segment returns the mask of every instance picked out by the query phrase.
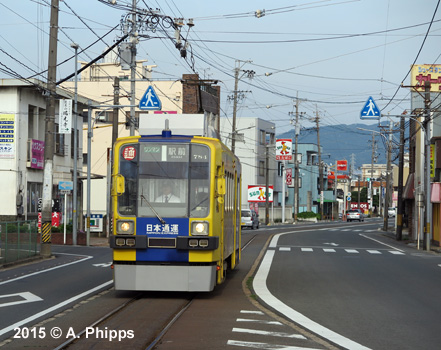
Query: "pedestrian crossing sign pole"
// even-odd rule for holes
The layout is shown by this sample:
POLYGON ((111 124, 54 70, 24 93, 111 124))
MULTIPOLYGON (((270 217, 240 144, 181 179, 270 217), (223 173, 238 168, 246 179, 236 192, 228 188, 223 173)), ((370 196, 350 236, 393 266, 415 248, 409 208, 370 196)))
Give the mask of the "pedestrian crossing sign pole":
POLYGON ((381 115, 380 111, 377 105, 372 97, 370 96, 366 102, 360 113, 360 119, 366 119, 375 120, 380 119, 381 115))

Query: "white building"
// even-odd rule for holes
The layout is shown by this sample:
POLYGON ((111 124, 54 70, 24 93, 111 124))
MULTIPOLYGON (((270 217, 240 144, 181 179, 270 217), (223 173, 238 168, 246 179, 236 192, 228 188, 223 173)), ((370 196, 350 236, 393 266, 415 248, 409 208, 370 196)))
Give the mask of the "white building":
MULTIPOLYGON (((240 158, 242 169, 242 191, 241 196, 242 208, 249 208, 251 203, 248 202, 248 185, 257 185, 264 186, 266 183, 265 172, 266 174, 266 157, 268 151, 269 167, 269 186, 274 186, 274 206, 277 207, 274 217, 279 218, 282 216, 280 210, 282 186, 282 177, 278 170, 278 163, 275 159, 275 123, 258 118, 252 117, 241 117, 236 119, 236 130, 235 153, 240 158)), ((221 141, 231 148, 232 132, 232 118, 222 117, 220 124, 221 141)), ((259 211, 260 221, 264 220, 264 214, 265 203, 259 203, 259 211)), ((272 204, 270 217, 272 218, 272 204)))
MULTIPOLYGON (((33 219, 37 218, 38 199, 42 197, 44 153, 46 107, 45 84, 35 79, 20 80, 14 79, 1 79, 0 84, 0 168, 2 183, 0 190, 0 197, 7 200, 0 201, 0 217, 2 221, 16 220, 18 214, 25 219, 33 219)), ((58 120, 59 98, 74 99, 72 95, 61 89, 57 89, 57 100, 55 104, 55 144, 53 165, 53 198, 62 198, 58 191, 58 185, 60 181, 73 181, 73 134, 60 134, 58 120)), ((78 96, 78 112, 84 108, 86 101, 83 97, 78 96)), ((80 114, 77 118, 79 130, 81 130, 83 120, 80 114)), ((79 145, 82 140, 82 133, 78 131, 79 145)), ((72 201, 69 195, 68 208, 72 208, 72 201)), ((80 160, 78 166, 82 165, 80 160)))

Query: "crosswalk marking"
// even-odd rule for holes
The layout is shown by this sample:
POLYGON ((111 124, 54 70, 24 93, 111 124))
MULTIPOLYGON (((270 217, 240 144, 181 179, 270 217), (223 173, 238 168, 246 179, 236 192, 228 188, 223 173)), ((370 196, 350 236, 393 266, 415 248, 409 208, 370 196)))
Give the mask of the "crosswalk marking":
POLYGON ((323 251, 326 252, 336 252, 336 250, 331 248, 324 248, 323 251))
POLYGON ((235 320, 237 321, 235 322, 243 322, 258 323, 272 325, 281 325, 283 324, 277 321, 267 321, 263 320, 249 319, 245 319, 239 318, 235 320))
POLYGON ((319 350, 321 349, 315 348, 310 348, 293 346, 277 345, 267 343, 255 342, 249 342, 230 340, 226 343, 229 345, 237 346, 242 347, 258 349, 263 350, 272 350, 276 349, 281 350, 319 350))
POLYGON ((245 333, 252 334, 268 336, 281 337, 288 338, 305 339, 307 338, 302 335, 296 334, 292 334, 281 332, 273 332, 258 330, 239 328, 233 328, 233 332, 245 333))
POLYGON ((381 255, 385 253, 389 253, 395 255, 405 255, 405 253, 400 251, 394 250, 382 250, 384 251, 369 249, 365 249, 361 248, 355 249, 345 248, 347 249, 337 248, 324 248, 298 247, 278 247, 279 251, 288 252, 294 251, 293 250, 293 248, 300 248, 301 252, 313 252, 322 251, 325 253, 337 253, 335 252, 344 250, 346 253, 351 254, 359 254, 364 251, 368 252, 369 254, 376 255, 381 255))
POLYGON ((243 314, 252 314, 263 315, 265 314, 261 311, 244 310, 241 310, 240 313, 243 314))

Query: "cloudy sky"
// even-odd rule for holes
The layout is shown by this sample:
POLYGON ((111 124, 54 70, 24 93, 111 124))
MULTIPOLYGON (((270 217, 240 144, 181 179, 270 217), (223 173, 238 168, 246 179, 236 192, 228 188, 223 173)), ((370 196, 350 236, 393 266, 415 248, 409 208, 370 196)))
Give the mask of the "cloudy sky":
MULTIPOLYGON (((290 118, 298 95, 303 127, 312 126, 310 119, 319 115, 321 125, 352 124, 360 122, 360 112, 369 96, 373 97, 384 114, 399 114, 410 107, 410 90, 399 85, 410 85, 409 69, 412 64, 429 64, 440 63, 441 47, 440 43, 441 15, 438 8, 439 0, 295 0, 275 1, 245 0, 240 1, 142 0, 137 2, 138 10, 152 9, 164 16, 183 19, 182 36, 189 42, 187 60, 181 58, 171 39, 173 31, 167 30, 165 21, 155 31, 145 26, 139 29, 140 39, 137 59, 148 59, 148 64, 157 65, 153 72, 153 79, 178 79, 185 73, 199 73, 201 78, 218 80, 222 90, 221 115, 232 118, 233 103, 230 98, 234 89, 234 68, 241 67, 239 90, 245 92, 239 102, 238 116, 256 117, 276 122, 278 134, 291 129, 290 118), (252 80, 245 71, 255 71, 252 80), (191 28, 187 25, 191 18, 194 24, 191 28)), ((39 77, 44 80, 47 66, 50 0, 0 0, 0 10, 3 16, 0 33, 0 78, 39 77)), ((120 22, 132 5, 132 0, 117 0, 115 4, 107 0, 60 0, 58 61, 57 80, 74 72, 72 41, 78 43, 81 49, 80 60, 89 62, 122 36, 120 22)), ((371 125, 377 121, 362 121, 371 125)))

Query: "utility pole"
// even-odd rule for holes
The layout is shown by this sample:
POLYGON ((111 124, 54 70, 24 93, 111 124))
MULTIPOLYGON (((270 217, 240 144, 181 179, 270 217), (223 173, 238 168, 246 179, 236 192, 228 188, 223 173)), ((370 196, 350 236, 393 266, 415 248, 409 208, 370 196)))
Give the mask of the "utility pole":
MULTIPOLYGON (((241 60, 236 60, 237 65, 235 68, 234 77, 235 75, 235 82, 233 94, 233 113, 232 130, 231 152, 235 153, 236 131, 237 108, 238 96, 239 91, 238 90, 238 83, 240 79, 239 75, 241 68, 244 64, 253 62, 251 61, 244 61, 242 66, 240 64, 241 60)), ((254 76, 255 72, 251 70, 246 70, 243 74, 247 74, 250 79, 254 76)))
POLYGON ((386 187, 386 193, 384 206, 384 210, 383 231, 387 231, 388 229, 388 209, 390 204, 391 190, 390 191, 391 183, 391 164, 392 142, 392 128, 393 124, 391 120, 390 122, 389 137, 387 154, 386 187))
POLYGON ((114 102, 112 126, 112 151, 114 146, 114 145, 118 136, 119 107, 118 108, 119 103, 120 85, 120 81, 119 77, 115 77, 114 80, 114 102))
POLYGON ((320 190, 319 197, 321 220, 323 220, 323 209, 324 205, 323 200, 324 193, 323 176, 323 169, 321 159, 320 135, 320 131, 319 118, 318 111, 316 108, 316 117, 315 119, 317 131, 318 154, 319 172, 319 184, 320 190))
POLYGON ((373 170, 375 155, 375 150, 376 146, 375 141, 375 135, 373 131, 372 133, 372 147, 371 166, 371 171, 370 175, 369 180, 368 197, 370 206, 369 211, 370 209, 370 215, 372 218, 373 210, 373 191, 372 184, 373 170))
POLYGON ((48 73, 47 82, 47 87, 49 95, 47 99, 46 108, 45 131, 44 169, 43 182, 42 207, 42 224, 41 247, 41 255, 44 257, 51 257, 51 240, 52 218, 52 198, 53 176, 53 167, 55 128, 55 104, 56 82, 57 43, 58 31, 58 22, 59 0, 51 0, 50 34, 49 43, 48 73))
POLYGON ((74 107, 74 126, 73 130, 74 146, 74 152, 73 183, 73 200, 72 207, 73 211, 72 224, 72 241, 73 245, 77 245, 78 219, 77 208, 78 176, 77 166, 78 160, 78 131, 77 127, 78 121, 78 91, 77 87, 78 81, 78 44, 74 43, 70 45, 75 51, 75 84, 74 107))
POLYGON ((430 110, 431 100, 430 91, 431 85, 429 81, 425 81, 425 96, 424 100, 425 104, 425 109, 424 111, 425 115, 424 126, 426 130, 426 137, 427 139, 425 145, 426 145, 425 160, 426 165, 425 170, 425 188, 426 203, 425 214, 425 231, 424 238, 425 248, 428 252, 430 249, 431 227, 432 215, 431 200, 430 196, 431 192, 431 184, 430 182, 431 178, 430 169, 431 171, 430 162, 430 150, 431 134, 430 117, 431 115, 430 110))
POLYGON ((299 113, 298 108, 299 106, 298 93, 297 91, 296 102, 296 107, 295 105, 296 110, 295 115, 296 113, 295 134, 295 160, 294 158, 295 164, 295 191, 294 199, 295 205, 294 218, 294 222, 297 222, 297 218, 299 211, 299 172, 298 149, 298 137, 300 132, 299 117, 299 113))
POLYGON ((269 223, 269 148, 268 146, 270 145, 265 145, 266 151, 266 166, 265 179, 266 183, 265 188, 265 199, 266 197, 265 204, 265 225, 268 225, 269 223))
POLYGON ((399 157, 399 163, 398 186, 398 192, 397 219, 396 236, 396 240, 402 240, 402 236, 403 220, 402 222, 403 214, 403 205, 402 201, 403 193, 403 179, 404 157, 404 145, 405 123, 404 118, 405 117, 401 116, 400 121, 400 134, 399 157))
POLYGON ((236 131, 236 125, 237 105, 238 84, 239 76, 239 67, 235 67, 235 75, 234 73, 235 78, 235 82, 233 94, 234 94, 233 109, 232 133, 231 147, 231 151, 232 151, 234 155, 235 151, 236 131))
POLYGON ((131 91, 130 96, 131 94, 130 106, 131 104, 130 111, 130 136, 135 136, 135 124, 136 120, 135 115, 136 115, 135 111, 136 95, 135 87, 136 59, 136 50, 137 36, 136 13, 136 0, 132 0, 132 16, 131 35, 130 39, 131 43, 131 61, 130 65, 131 71, 131 91))

